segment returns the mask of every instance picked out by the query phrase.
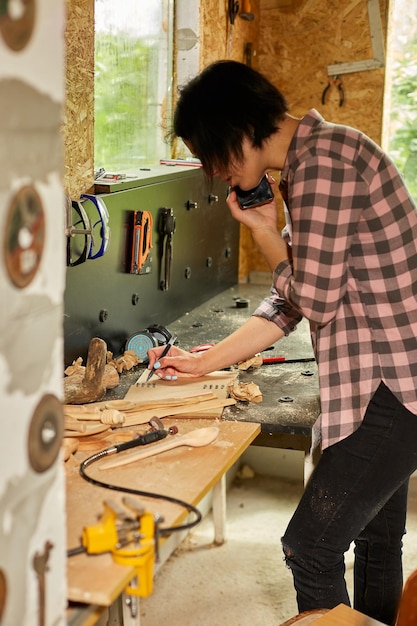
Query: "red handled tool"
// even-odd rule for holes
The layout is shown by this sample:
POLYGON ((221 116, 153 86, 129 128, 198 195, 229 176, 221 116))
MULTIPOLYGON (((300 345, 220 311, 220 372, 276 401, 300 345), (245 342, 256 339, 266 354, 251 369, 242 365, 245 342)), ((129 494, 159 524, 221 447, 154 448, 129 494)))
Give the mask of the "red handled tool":
POLYGON ((315 357, 303 358, 289 359, 283 356, 280 356, 276 357, 271 357, 263 358, 263 364, 266 365, 272 364, 289 363, 296 363, 311 362, 315 361, 315 357))
POLYGON ((146 274, 151 272, 151 264, 150 251, 152 247, 152 226, 153 222, 151 213, 148 211, 133 211, 133 228, 132 247, 130 265, 130 273, 135 274, 146 274))

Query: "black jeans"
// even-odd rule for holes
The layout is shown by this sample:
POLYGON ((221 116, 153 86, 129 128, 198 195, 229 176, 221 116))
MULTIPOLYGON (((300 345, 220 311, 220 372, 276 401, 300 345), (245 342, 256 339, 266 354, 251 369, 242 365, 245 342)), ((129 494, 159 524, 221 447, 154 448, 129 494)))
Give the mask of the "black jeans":
POLYGON ((402 538, 405 532, 408 480, 417 467, 417 416, 406 409, 382 382, 368 406, 363 423, 353 434, 324 451, 282 540, 286 562, 293 574, 299 612, 320 608, 332 608, 341 603, 350 605, 346 587, 344 554, 355 541, 354 591, 354 608, 369 616, 386 624, 393 624, 402 590, 402 538))

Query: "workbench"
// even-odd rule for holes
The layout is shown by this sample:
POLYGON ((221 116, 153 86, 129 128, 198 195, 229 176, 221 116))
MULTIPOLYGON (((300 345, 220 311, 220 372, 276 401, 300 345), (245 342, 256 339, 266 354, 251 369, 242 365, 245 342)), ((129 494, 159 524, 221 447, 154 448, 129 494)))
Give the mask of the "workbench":
MULTIPOLYGON (((312 450, 314 435, 313 427, 320 413, 319 387, 317 367, 312 348, 308 321, 303 319, 295 330, 288 336, 281 339, 267 351, 263 352, 263 357, 283 356, 288 359, 314 359, 304 362, 285 362, 240 372, 239 379, 242 383, 252 381, 258 385, 264 398, 260 404, 239 402, 236 406, 224 408, 223 419, 244 422, 260 423, 261 431, 254 442, 255 445, 286 449, 300 450, 304 452, 304 480, 307 481, 314 466, 315 460, 312 450)), ((169 325, 169 330, 177 335, 179 339, 178 345, 185 349, 191 349, 195 345, 207 343, 216 343, 241 326, 248 317, 257 307, 263 298, 269 295, 270 285, 261 277, 263 284, 243 283, 228 289, 193 309, 169 325), (242 309, 242 301, 249 305, 242 309)))
MULTIPOLYGON (((314 426, 320 411, 317 368, 315 360, 303 362, 264 365, 256 369, 239 372, 239 380, 243 382, 254 381, 263 393, 263 403, 238 402, 235 406, 224 408, 221 420, 215 420, 220 428, 219 440, 206 448, 172 450, 158 457, 151 458, 140 462, 140 468, 135 464, 111 471, 111 482, 131 485, 142 490, 153 490, 180 498, 196 506, 212 488, 215 537, 221 544, 225 511, 225 474, 251 444, 304 451, 305 457, 305 480, 309 476, 313 463, 311 452, 314 426)), ((244 284, 234 286, 196 307, 168 325, 169 331, 178 335, 178 345, 186 350, 203 343, 216 343, 239 327, 270 291, 266 284, 244 284)), ((74 621, 68 620, 68 624, 95 624, 101 607, 113 604, 134 575, 134 570, 114 563, 110 555, 105 554, 98 556, 77 555, 68 560, 68 596, 71 601, 87 604, 91 615, 90 621, 74 621)), ((106 499, 121 500, 121 494, 91 485, 79 476, 78 469, 68 467, 67 472, 68 547, 73 548, 79 544, 82 527, 96 523, 106 499)), ((263 356, 283 356, 289 359, 313 359, 308 324, 304 319, 295 331, 264 352, 263 356)), ((188 513, 173 505, 160 501, 143 499, 149 510, 164 517, 166 526, 179 525, 188 513)), ((106 399, 121 399, 140 376, 140 367, 123 374, 118 387, 107 392, 106 399)), ((187 429, 196 428, 210 420, 193 419, 180 421, 187 429)), ((104 478, 96 463, 89 468, 89 473, 104 478)))
MULTIPOLYGON (((313 427, 320 413, 319 387, 317 367, 312 348, 308 321, 303 319, 294 331, 263 352, 263 357, 282 356, 288 359, 313 359, 306 362, 285 362, 240 372, 238 377, 241 382, 253 381, 259 386, 264 398, 261 403, 240 402, 235 406, 224 409, 223 418, 227 420, 260 423, 261 431, 253 444, 257 445, 304 451, 308 457, 311 449, 313 436, 313 427)), ((270 285, 261 276, 262 284, 247 283, 237 284, 192 309, 168 325, 168 330, 178 336, 177 346, 187 350, 199 344, 216 343, 240 327, 255 309, 264 297, 269 295, 270 285), (247 301, 248 307, 241 308, 242 301, 247 301)), ((137 378, 136 372, 126 372, 118 388, 108 391, 108 399, 124 397, 129 387, 137 378)))
MULTIPOLYGON (((100 460, 88 467, 87 473, 96 479, 144 491, 167 495, 197 506, 208 492, 213 489, 213 513, 221 530, 225 513, 225 475, 259 433, 260 425, 253 423, 239 423, 220 420, 191 418, 178 420, 163 420, 167 428, 174 423, 179 424, 180 433, 214 424, 220 428, 218 438, 210 445, 199 448, 178 448, 150 458, 116 469, 100 471, 100 460)), ((68 558, 68 599, 72 602, 67 624, 95 624, 104 607, 110 607, 120 596, 135 574, 134 568, 114 563, 111 554, 96 555, 79 554, 68 558)), ((83 528, 96 524, 103 511, 103 501, 112 500, 121 506, 124 494, 93 485, 82 478, 79 473, 79 466, 74 463, 67 463, 67 540, 68 550, 79 546, 83 528)), ((186 509, 166 501, 140 497, 139 501, 150 512, 163 518, 162 528, 178 526, 190 515, 186 509)), ((76 454, 76 459, 79 463, 90 455, 84 452, 76 454)))

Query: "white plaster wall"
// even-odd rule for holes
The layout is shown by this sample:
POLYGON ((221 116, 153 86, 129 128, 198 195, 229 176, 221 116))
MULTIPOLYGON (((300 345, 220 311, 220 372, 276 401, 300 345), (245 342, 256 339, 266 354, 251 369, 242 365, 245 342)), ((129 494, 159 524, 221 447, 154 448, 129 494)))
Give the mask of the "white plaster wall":
MULTIPOLYGON (((64 103, 64 0, 34 0, 35 18, 33 31, 26 46, 20 50, 11 50, 0 30, 0 251, 2 257, 0 268, 0 578, 4 599, 0 607, 0 623, 4 626, 33 626, 40 623, 39 581, 33 563, 34 556, 47 554, 46 543, 51 544, 45 575, 46 593, 44 598, 45 626, 65 624, 66 592, 65 570, 66 565, 65 494, 63 465, 59 456, 44 471, 35 470, 28 459, 28 435, 35 408, 45 395, 50 394, 62 402, 63 354, 62 324, 63 318, 63 295, 65 283, 64 202, 62 183, 63 162, 60 130, 64 103), (37 270, 30 283, 22 287, 15 284, 6 267, 3 256, 8 245, 6 226, 10 203, 17 192, 27 185, 33 186, 40 198, 45 222, 44 246, 37 265, 37 270)), ((20 0, 9 0, 8 7, 12 29, 27 9, 20 0)))

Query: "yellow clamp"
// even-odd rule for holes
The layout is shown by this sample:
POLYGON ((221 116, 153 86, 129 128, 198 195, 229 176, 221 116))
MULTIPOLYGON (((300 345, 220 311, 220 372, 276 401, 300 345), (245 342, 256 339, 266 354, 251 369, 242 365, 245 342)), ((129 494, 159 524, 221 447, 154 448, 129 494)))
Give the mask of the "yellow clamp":
POLYGON ((124 498, 122 502, 135 512, 135 517, 129 516, 117 503, 110 501, 104 501, 104 512, 98 524, 83 528, 82 543, 88 554, 98 554, 111 551, 115 563, 135 568, 136 572, 137 586, 130 585, 124 590, 127 594, 142 597, 148 597, 153 592, 153 576, 155 557, 155 520, 153 515, 137 505, 135 501, 130 498, 124 498))

